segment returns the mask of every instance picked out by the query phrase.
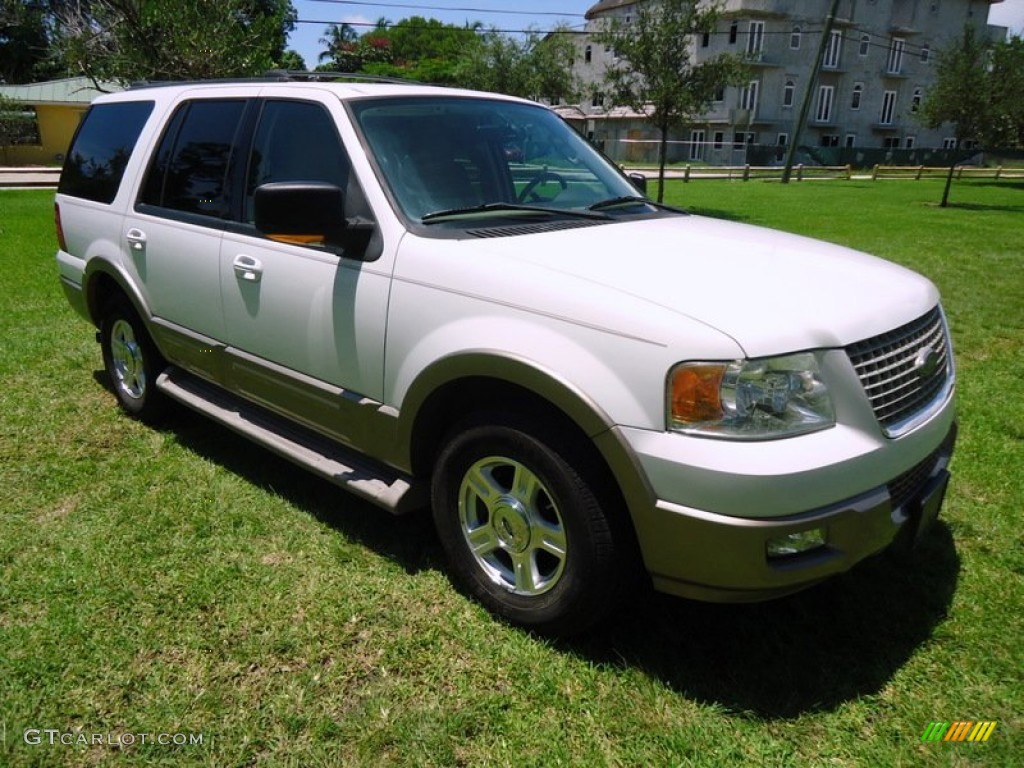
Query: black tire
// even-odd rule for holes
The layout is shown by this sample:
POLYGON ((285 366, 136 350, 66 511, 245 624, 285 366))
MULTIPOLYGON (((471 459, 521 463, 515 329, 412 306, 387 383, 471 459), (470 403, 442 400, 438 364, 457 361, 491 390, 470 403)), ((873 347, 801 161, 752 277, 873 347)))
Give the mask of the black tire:
POLYGON ((598 476, 571 444, 527 422, 492 416, 475 418, 454 433, 443 448, 436 463, 432 486, 432 505, 435 524, 456 582, 493 612, 520 626, 550 635, 563 636, 575 634, 593 626, 617 606, 632 573, 611 515, 619 511, 603 507, 615 494, 599 493, 590 478, 598 476))
POLYGON ((156 378, 166 365, 138 315, 125 298, 119 296, 108 304, 102 316, 100 337, 104 366, 120 406, 130 417, 149 422, 157 421, 165 412, 167 407, 167 397, 155 387, 156 378))

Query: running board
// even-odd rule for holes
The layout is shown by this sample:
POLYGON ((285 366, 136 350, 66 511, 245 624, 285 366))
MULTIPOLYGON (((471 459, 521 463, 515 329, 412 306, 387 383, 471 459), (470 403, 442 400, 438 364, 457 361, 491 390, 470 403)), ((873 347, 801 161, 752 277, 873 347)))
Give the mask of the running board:
POLYGON ((225 426, 282 457, 320 476, 371 503, 395 514, 402 514, 427 505, 425 495, 412 485, 409 477, 378 464, 339 444, 272 413, 178 368, 170 367, 159 375, 156 382, 157 388, 171 398, 225 426))

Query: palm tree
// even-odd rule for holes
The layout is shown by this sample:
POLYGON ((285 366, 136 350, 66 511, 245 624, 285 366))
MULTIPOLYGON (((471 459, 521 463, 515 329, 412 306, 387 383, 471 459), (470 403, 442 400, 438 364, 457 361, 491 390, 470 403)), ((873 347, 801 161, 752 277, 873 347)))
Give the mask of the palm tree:
POLYGON ((332 24, 325 28, 325 36, 320 38, 319 42, 327 48, 319 54, 318 61, 332 60, 337 62, 347 53, 351 52, 358 38, 358 34, 352 25, 348 23, 332 24))

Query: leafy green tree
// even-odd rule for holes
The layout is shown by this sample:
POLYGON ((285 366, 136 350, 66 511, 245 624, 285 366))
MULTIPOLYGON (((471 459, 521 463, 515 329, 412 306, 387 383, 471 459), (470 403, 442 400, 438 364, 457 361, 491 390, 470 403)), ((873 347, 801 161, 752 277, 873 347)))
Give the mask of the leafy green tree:
POLYGON ((374 64, 389 64, 393 57, 390 42, 380 27, 361 36, 347 23, 332 25, 327 30, 327 35, 319 41, 328 47, 320 55, 321 62, 328 61, 322 65, 317 69, 344 72, 362 72, 374 64))
POLYGON ((0 82, 13 83, 25 83, 60 76, 61 70, 49 55, 51 46, 48 9, 44 2, 27 2, 23 0, 0 0, 0 82))
POLYGON ((919 114, 919 119, 930 128, 936 128, 945 123, 953 124, 958 143, 969 138, 991 148, 1024 146, 1024 101, 1020 96, 1024 88, 1024 40, 1019 36, 991 44, 979 39, 973 28, 966 27, 963 35, 954 45, 938 54, 936 81, 926 97, 919 114))
POLYGON ((480 36, 480 44, 466 49, 460 60, 459 81, 468 87, 514 95, 536 100, 547 99, 554 101, 573 98, 578 95, 580 87, 572 69, 575 47, 566 29, 561 28, 546 36, 533 30, 520 37, 508 36, 493 29, 480 36))
POLYGON ((957 144, 966 139, 980 139, 989 118, 992 86, 989 69, 989 50, 984 41, 980 40, 972 27, 967 26, 960 40, 955 45, 938 53, 936 66, 937 76, 935 82, 925 98, 919 113, 921 121, 930 128, 937 128, 946 123, 953 123, 957 144))
POLYGON ((631 21, 611 20, 594 38, 615 53, 616 57, 605 73, 608 94, 614 104, 626 106, 641 114, 647 114, 660 133, 659 156, 659 202, 663 196, 668 137, 671 129, 691 122, 707 111, 717 90, 725 85, 742 83, 746 78, 747 69, 742 59, 733 55, 725 54, 696 63, 693 46, 697 37, 714 31, 721 9, 718 3, 707 4, 699 0, 662 0, 639 7, 631 21))
POLYGON ((1024 38, 1017 36, 1007 41, 998 43, 993 47, 991 63, 991 102, 995 108, 991 121, 984 133, 984 143, 986 147, 1024 148, 1024 99, 1021 95, 1024 91, 1024 38))
POLYGON ((329 62, 331 68, 341 71, 353 71, 352 66, 356 61, 355 53, 359 37, 354 27, 347 23, 329 25, 318 42, 326 48, 319 54, 319 63, 329 62))
POLYGON ((51 2, 58 32, 56 50, 70 71, 83 73, 95 80, 147 80, 198 79, 259 74, 274 67, 284 55, 288 32, 294 27, 296 16, 290 0, 90 0, 86 2, 51 2))
POLYGON ((292 49, 285 51, 277 62, 277 68, 292 71, 306 71, 306 64, 300 53, 292 49))
POLYGON ((461 81, 462 63, 468 54, 479 47, 479 23, 462 26, 446 24, 438 20, 414 16, 392 24, 381 19, 376 29, 365 36, 373 40, 386 40, 390 57, 387 61, 368 62, 364 64, 364 70, 376 75, 400 77, 423 82, 452 85, 466 85, 461 81))

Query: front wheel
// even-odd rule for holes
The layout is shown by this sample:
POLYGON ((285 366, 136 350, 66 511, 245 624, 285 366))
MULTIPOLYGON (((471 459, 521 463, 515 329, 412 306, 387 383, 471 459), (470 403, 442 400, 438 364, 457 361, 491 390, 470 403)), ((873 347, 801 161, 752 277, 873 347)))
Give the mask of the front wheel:
POLYGON ((104 314, 101 326, 101 343, 104 365, 119 404, 132 417, 151 422, 162 415, 166 407, 166 398, 155 386, 156 379, 165 364, 138 315, 125 299, 117 299, 110 304, 104 314))
POLYGON ((435 523, 457 582, 494 612, 525 627, 560 636, 579 632, 597 622, 616 604, 621 585, 629 582, 610 516, 588 478, 593 474, 569 441, 555 440, 529 425, 496 419, 472 424, 455 433, 441 452, 433 478, 432 501, 435 523))

